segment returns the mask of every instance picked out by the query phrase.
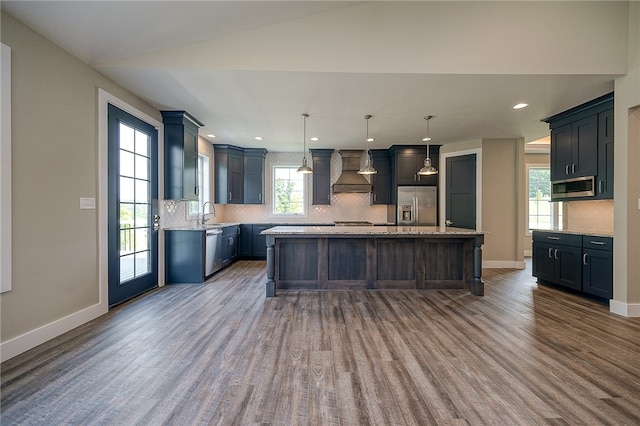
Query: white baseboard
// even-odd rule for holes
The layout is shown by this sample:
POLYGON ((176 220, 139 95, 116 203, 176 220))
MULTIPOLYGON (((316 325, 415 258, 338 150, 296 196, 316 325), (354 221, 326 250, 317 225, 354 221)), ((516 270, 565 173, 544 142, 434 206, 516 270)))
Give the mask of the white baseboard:
POLYGON ((525 261, 483 261, 482 266, 485 269, 525 269, 525 261))
POLYGON ((610 312, 623 316, 628 317, 640 317, 640 303, 632 303, 630 304, 612 299, 608 302, 610 302, 610 312))
POLYGON ((97 304, 62 318, 4 342, 0 343, 0 362, 3 362, 58 336, 100 316, 108 312, 108 308, 102 304, 97 304))

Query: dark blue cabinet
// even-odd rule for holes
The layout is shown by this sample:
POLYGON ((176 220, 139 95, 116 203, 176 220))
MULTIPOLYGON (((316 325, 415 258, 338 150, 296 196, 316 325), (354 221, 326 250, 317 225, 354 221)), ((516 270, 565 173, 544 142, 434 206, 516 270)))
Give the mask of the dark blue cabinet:
POLYGON ((198 129, 204 125, 185 111, 161 111, 164 125, 164 146, 165 180, 164 199, 189 200, 198 200, 199 195, 198 176, 198 129))

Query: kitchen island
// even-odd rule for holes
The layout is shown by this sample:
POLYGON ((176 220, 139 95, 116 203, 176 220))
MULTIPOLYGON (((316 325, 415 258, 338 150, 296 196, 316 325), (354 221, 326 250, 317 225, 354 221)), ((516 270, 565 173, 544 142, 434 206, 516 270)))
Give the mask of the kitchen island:
POLYGON ((267 255, 267 272, 266 297, 274 297, 277 292, 291 290, 381 290, 404 289, 469 289, 472 295, 480 296, 484 295, 484 285, 481 279, 483 232, 456 228, 431 226, 338 226, 334 227, 308 226, 277 226, 261 232, 266 235, 267 255))

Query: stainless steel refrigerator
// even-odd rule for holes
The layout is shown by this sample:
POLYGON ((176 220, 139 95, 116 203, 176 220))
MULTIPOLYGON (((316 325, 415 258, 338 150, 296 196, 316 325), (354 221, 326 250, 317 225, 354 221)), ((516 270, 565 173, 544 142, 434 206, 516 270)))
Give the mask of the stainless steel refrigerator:
POLYGON ((437 188, 434 186, 398 186, 397 203, 397 226, 437 225, 437 188))

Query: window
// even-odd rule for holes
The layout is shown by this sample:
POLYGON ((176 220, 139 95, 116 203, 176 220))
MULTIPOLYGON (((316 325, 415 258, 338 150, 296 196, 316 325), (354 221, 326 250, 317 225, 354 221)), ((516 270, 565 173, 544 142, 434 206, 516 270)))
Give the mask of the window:
POLYGON ((551 194, 550 171, 549 167, 527 166, 528 190, 528 206, 527 210, 528 218, 528 230, 541 229, 562 229, 562 202, 551 202, 551 194))
POLYGON ((199 198, 198 202, 193 201, 189 203, 189 216, 197 216, 203 213, 200 210, 206 201, 210 201, 210 196, 209 159, 206 155, 198 154, 198 176, 199 198))
POLYGON ((304 175, 297 173, 297 166, 273 166, 273 215, 306 215, 306 196, 304 175))

